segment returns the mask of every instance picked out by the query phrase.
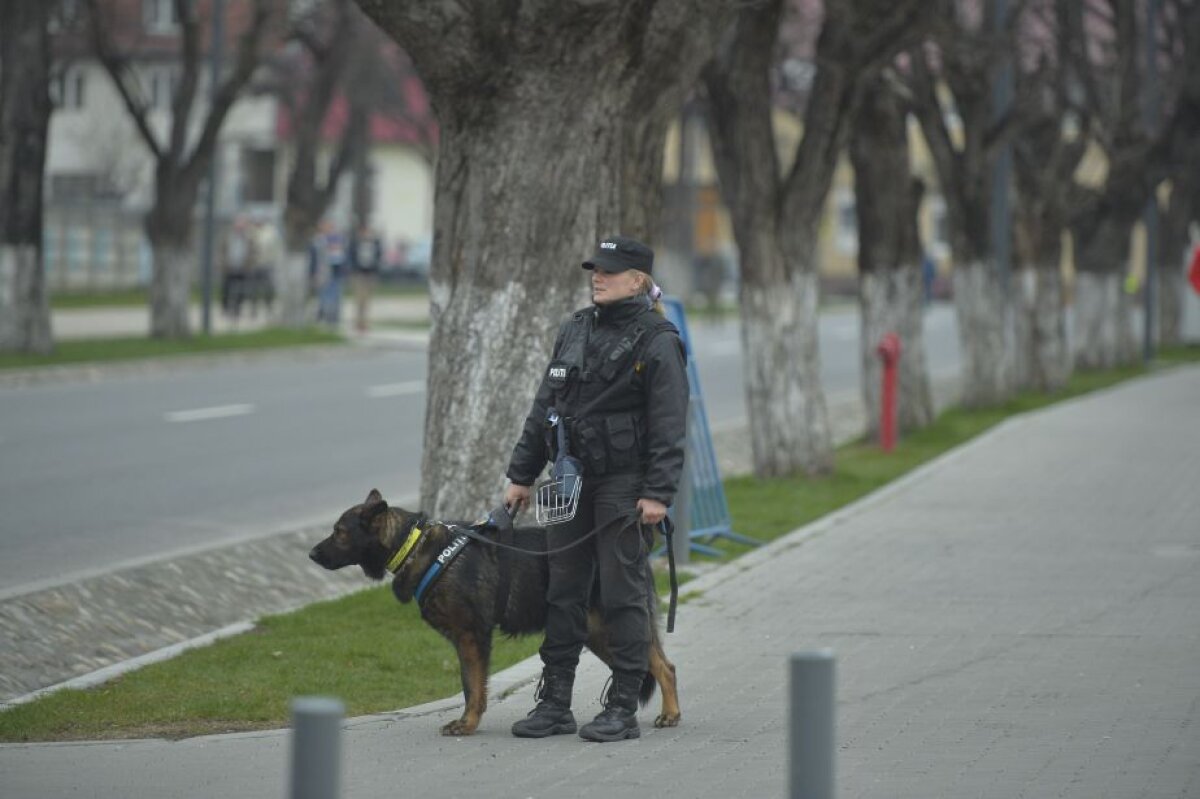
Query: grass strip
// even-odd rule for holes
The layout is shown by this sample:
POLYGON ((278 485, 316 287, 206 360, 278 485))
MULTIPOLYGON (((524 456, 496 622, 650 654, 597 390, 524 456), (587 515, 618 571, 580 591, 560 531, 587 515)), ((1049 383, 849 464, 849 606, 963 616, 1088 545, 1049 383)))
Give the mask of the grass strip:
MULTIPOLYGON (((351 716, 395 710, 452 695, 460 690, 457 659, 450 645, 421 621, 415 605, 399 605, 384 586, 261 620, 255 630, 135 671, 91 690, 64 690, 0 714, 0 741, 37 741, 148 737, 173 737, 287 726, 290 699, 299 695, 318 694, 340 696, 351 716)), ((1052 395, 1025 393, 1001 407, 975 411, 949 410, 927 428, 904 437, 890 455, 868 442, 858 442, 838 448, 835 472, 827 476, 760 479, 744 476, 724 481, 736 531, 767 542, 854 501, 1012 416, 1116 384, 1146 372, 1139 367, 1075 374, 1066 390, 1052 395)), ((491 664, 497 672, 533 654, 540 642, 536 636, 515 640, 497 636, 491 664)), ((1160 363, 1200 362, 1200 347, 1163 352, 1160 363)), ((724 561, 738 557, 746 548, 721 540, 724 561)), ((659 575, 659 591, 666 593, 665 575, 659 575)), ((683 592, 685 600, 699 595, 683 592)))
POLYGON ((344 338, 327 330, 314 327, 300 329, 272 328, 242 333, 225 333, 206 336, 198 335, 185 339, 156 339, 145 336, 71 340, 58 342, 53 353, 46 355, 36 355, 24 353, 0 353, 0 369, 19 369, 88 363, 103 363, 165 357, 183 357, 193 355, 283 348, 309 345, 346 343, 344 338))
MULTIPOLYGON (((49 303, 52 310, 129 307, 146 307, 149 303, 149 290, 142 288, 129 288, 127 289, 81 290, 51 290, 49 297, 49 303)), ((191 294, 193 301, 201 301, 201 292, 193 290, 191 294)))
MULTIPOLYGON (((135 307, 147 307, 150 301, 148 289, 143 288, 72 290, 52 290, 49 296, 49 304, 52 310, 135 307)), ((376 282, 373 291, 374 296, 395 296, 406 297, 428 295, 428 286, 422 282, 376 282)), ((201 290, 193 289, 190 294, 192 303, 200 303, 204 300, 201 290)), ((212 301, 214 309, 218 309, 219 300, 215 289, 212 301)))

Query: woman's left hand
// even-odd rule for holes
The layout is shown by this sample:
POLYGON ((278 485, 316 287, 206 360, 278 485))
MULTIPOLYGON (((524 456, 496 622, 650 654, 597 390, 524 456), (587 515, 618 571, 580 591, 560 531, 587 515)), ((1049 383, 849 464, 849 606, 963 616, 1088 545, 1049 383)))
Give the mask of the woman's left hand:
POLYGON ((642 498, 637 501, 637 508, 639 512, 642 523, 652 525, 659 523, 667 515, 667 508, 663 503, 656 500, 646 498, 642 498))

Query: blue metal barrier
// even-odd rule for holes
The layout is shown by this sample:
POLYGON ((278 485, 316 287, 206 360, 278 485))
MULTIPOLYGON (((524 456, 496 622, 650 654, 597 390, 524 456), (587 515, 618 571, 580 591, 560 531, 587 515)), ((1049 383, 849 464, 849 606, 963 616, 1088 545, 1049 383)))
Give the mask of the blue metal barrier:
MULTIPOLYGON (((666 318, 677 327, 688 355, 687 366, 689 385, 689 415, 687 426, 684 479, 687 483, 684 492, 687 498, 685 510, 682 518, 672 517, 678 529, 687 531, 691 551, 714 557, 720 556, 721 552, 710 545, 715 539, 722 538, 750 546, 758 546, 761 542, 749 537, 734 533, 709 427, 694 355, 682 302, 677 298, 663 297, 666 318)), ((678 508, 672 507, 673 515, 678 508)))

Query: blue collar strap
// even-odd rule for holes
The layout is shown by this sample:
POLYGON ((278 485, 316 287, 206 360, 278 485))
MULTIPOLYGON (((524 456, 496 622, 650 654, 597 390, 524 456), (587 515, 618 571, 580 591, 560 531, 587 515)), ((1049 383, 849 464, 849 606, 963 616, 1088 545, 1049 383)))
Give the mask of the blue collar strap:
POLYGON ((423 576, 415 592, 415 598, 418 604, 421 603, 423 595, 428 588, 454 559, 465 547, 469 540, 466 535, 458 535, 449 545, 444 548, 423 576))

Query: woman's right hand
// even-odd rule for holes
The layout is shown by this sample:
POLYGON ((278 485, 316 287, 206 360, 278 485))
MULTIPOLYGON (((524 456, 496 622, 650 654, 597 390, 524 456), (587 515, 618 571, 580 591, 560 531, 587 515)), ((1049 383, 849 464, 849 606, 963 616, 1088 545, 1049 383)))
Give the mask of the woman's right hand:
POLYGON ((504 505, 509 509, 510 513, 514 515, 523 508, 528 506, 530 502, 531 492, 531 487, 527 486, 510 483, 505 491, 504 500, 504 505))

